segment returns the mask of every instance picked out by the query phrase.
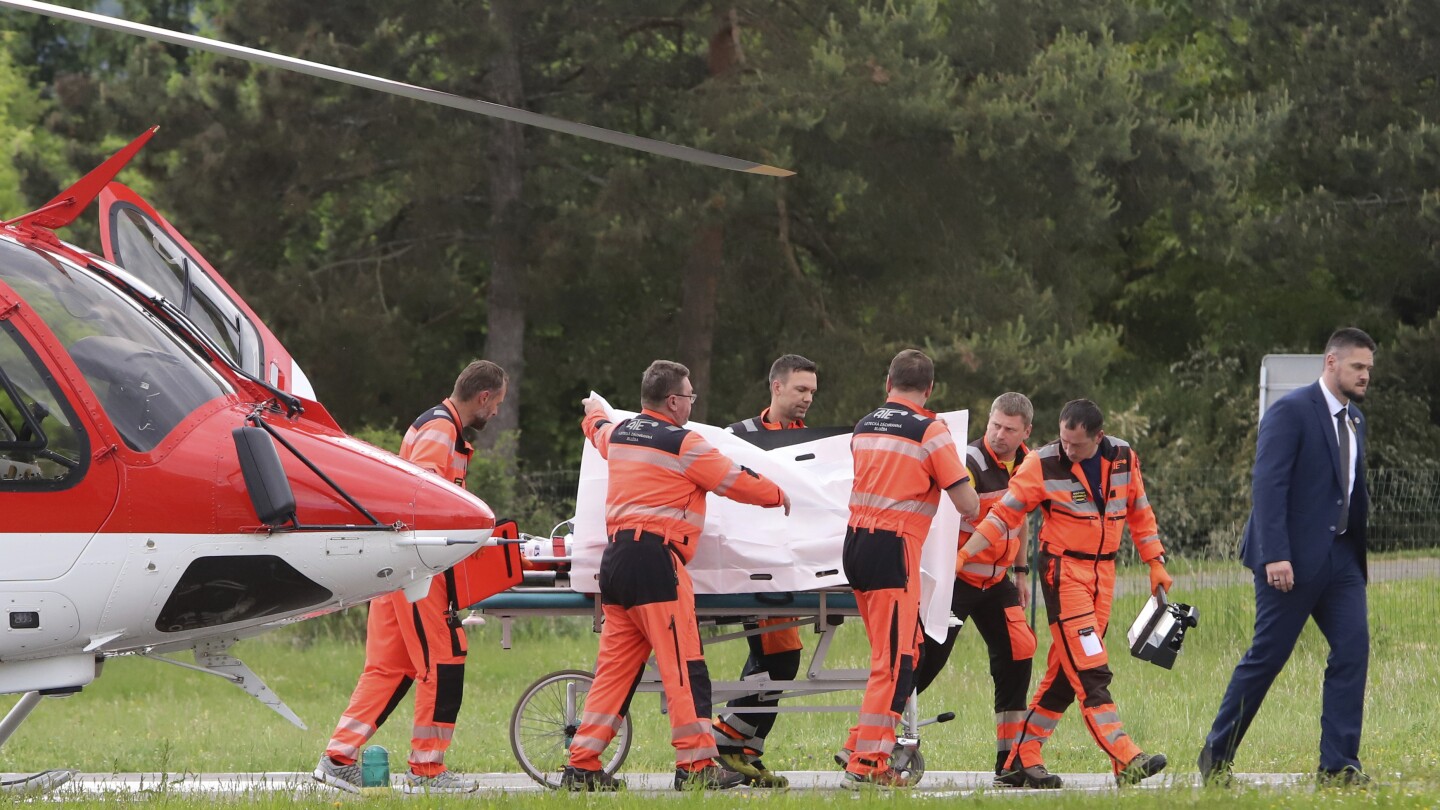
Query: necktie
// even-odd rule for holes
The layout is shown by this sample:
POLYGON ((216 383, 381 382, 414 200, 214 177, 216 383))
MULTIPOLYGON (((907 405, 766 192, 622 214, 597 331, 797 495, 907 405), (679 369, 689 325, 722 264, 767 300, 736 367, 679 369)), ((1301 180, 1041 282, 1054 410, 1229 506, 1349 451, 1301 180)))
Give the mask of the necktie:
POLYGON ((1342 408, 1335 414, 1339 452, 1341 479, 1345 484, 1343 488, 1342 506, 1337 527, 1339 533, 1344 533, 1348 527, 1348 515, 1350 496, 1350 466, 1349 429, 1347 424, 1348 414, 1348 408, 1342 408))

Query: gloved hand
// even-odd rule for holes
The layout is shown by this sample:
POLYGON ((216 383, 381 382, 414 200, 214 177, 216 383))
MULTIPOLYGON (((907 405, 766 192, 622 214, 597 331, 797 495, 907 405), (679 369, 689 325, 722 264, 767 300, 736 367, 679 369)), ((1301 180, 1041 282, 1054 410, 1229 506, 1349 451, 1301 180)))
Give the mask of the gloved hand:
POLYGON ((1154 560, 1149 562, 1150 570, 1149 575, 1151 592, 1154 596, 1160 587, 1164 587, 1167 593, 1172 589, 1174 580, 1168 573, 1160 560, 1154 560))
POLYGON ((971 554, 967 552, 962 548, 957 552, 956 565, 956 569, 957 571, 967 563, 968 563, 971 557, 971 554))

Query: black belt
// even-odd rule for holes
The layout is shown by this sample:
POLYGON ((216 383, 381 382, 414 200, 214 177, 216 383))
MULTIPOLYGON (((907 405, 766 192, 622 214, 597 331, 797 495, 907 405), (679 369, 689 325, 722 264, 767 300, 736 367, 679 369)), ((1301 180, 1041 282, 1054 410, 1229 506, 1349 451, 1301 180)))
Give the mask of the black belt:
POLYGON ((1042 551, 1053 556, 1062 556, 1089 561, 1112 561, 1117 558, 1118 552, 1097 555, 1074 551, 1068 549, 1061 551, 1058 555, 1050 546, 1044 546, 1042 551))
POLYGON ((652 532, 629 529, 617 531, 608 539, 612 542, 621 541, 644 541, 660 543, 666 543, 665 538, 661 535, 652 532))

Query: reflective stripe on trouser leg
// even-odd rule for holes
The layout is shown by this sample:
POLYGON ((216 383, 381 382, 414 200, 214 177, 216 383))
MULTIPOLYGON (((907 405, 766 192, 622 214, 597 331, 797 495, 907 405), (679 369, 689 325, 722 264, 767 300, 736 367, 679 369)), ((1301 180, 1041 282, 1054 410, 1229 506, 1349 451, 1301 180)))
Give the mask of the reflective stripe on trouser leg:
POLYGON ((594 681, 583 703, 584 709, 576 735, 571 741, 569 764, 579 769, 594 771, 601 769, 601 755, 619 730, 622 716, 651 650, 648 641, 627 610, 616 605, 607 604, 602 607, 605 617, 602 627, 594 681))
POLYGON ((343 764, 351 764, 358 758, 361 747, 373 736, 377 729, 354 718, 342 715, 326 749, 326 755, 332 759, 343 764))
POLYGON ((906 700, 913 690, 914 666, 917 653, 917 633, 920 589, 919 562, 920 540, 905 538, 907 581, 905 588, 885 588, 868 591, 854 591, 871 647, 870 672, 856 725, 846 745, 853 751, 846 770, 859 775, 885 770, 896 742, 895 729, 906 700))
MULTIPOLYGON (((749 638, 750 653, 740 677, 747 681, 762 678, 770 680, 794 680, 798 673, 802 657, 800 647, 782 649, 798 644, 798 635, 792 627, 749 638), (783 636, 780 640, 773 642, 766 640, 773 635, 783 636), (765 651, 772 648, 778 651, 765 651)), ((766 738, 774 726, 779 713, 771 712, 728 712, 721 717, 721 723, 735 732, 728 741, 722 736, 716 736, 717 743, 727 747, 741 746, 757 756, 763 753, 766 738)), ((779 705, 772 692, 734 698, 727 703, 728 707, 771 707, 779 705)), ((766 620, 757 625, 746 625, 747 629, 762 628, 785 620, 766 620)))
POLYGON ((1023 710, 1013 711, 995 712, 996 732, 997 769, 1007 761, 1024 726, 1024 722, 1027 712, 1023 710))
POLYGON ((1114 563, 1071 565, 1072 559, 1061 559, 1060 575, 1055 595, 1060 620, 1052 626, 1052 650, 1059 647, 1061 668, 1082 708, 1082 716, 1092 737, 1111 759, 1113 771, 1117 773, 1142 751, 1123 730, 1117 709, 1108 691, 1112 676, 1103 639, 1107 628, 1114 588, 1114 563))
POLYGON ((743 719, 751 714, 728 713, 714 723, 713 730, 718 749, 723 753, 735 753, 737 749, 758 757, 764 751, 765 737, 757 735, 758 728, 743 719))
MULTIPOLYGON (((408 759, 411 772, 423 777, 435 776, 445 770, 444 758, 453 738, 455 725, 463 700, 465 653, 464 637, 450 624, 449 597, 441 577, 437 576, 428 595, 411 605, 409 627, 413 629, 413 643, 428 666, 423 677, 416 680, 412 748, 408 759)), ((402 614, 400 622, 403 629, 407 626, 402 614)), ((410 655, 415 659, 415 648, 410 655)))
POLYGON ((957 579, 951 605, 956 616, 973 624, 985 642, 988 651, 989 671, 994 688, 994 706, 996 726, 996 770, 1002 770, 1024 725, 1035 640, 1020 606, 1020 594, 1012 580, 1005 579, 984 591, 957 579))
POLYGON ((368 608, 365 654, 365 665, 344 711, 327 745, 326 755, 340 764, 353 764, 365 743, 372 737, 410 688, 416 673, 397 614, 397 597, 407 617, 410 609, 400 593, 385 595, 372 600, 368 608))
POLYGON ((677 598, 674 602, 656 602, 631 609, 630 613, 653 647, 666 698, 677 767, 693 770, 712 764, 718 753, 711 727, 711 682, 703 656, 695 613, 693 583, 683 565, 676 564, 677 598))
POLYGON ((464 668, 463 664, 436 664, 433 678, 417 687, 415 721, 412 730, 412 747, 408 760, 412 771, 421 776, 433 776, 443 771, 445 755, 453 739, 456 719, 463 691, 464 668))
MULTIPOLYGON (((1048 651, 1045 671, 1032 699, 1010 758, 1005 767, 1010 769, 1043 764, 1042 746, 1052 733, 1059 718, 1075 700, 1075 693, 1062 668, 1062 645, 1057 642, 1051 645, 1048 651)), ((1054 620, 1060 613, 1059 595, 1054 575, 1062 559, 1042 552, 1037 567, 1053 639, 1058 632, 1054 620)))
POLYGON ((1049 711, 1038 705, 1034 705, 1024 713, 1016 743, 1013 747, 1005 766, 1009 769, 1043 764, 1042 746, 1049 738, 1058 724, 1062 713, 1049 711))

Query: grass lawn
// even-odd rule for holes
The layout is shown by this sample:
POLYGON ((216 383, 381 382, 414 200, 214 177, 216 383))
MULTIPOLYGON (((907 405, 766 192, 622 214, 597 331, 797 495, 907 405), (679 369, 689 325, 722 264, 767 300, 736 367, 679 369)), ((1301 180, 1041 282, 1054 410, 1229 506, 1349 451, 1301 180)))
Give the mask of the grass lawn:
MULTIPOLYGON (((97 682, 75 697, 45 701, 0 752, 0 771, 17 772, 67 766, 88 772, 308 771, 313 767, 361 669, 363 652, 359 643, 291 628, 237 646, 236 651, 311 727, 300 731, 220 679, 138 658, 113 659, 97 682)), ((1265 792, 1138 791, 1132 796, 1049 796, 1045 803, 1080 806, 1165 802, 1185 806, 1268 807, 1318 801, 1366 806, 1434 806, 1439 798, 1440 729, 1432 706, 1440 688, 1440 647, 1434 639, 1440 603, 1434 580, 1379 583, 1370 590, 1372 655, 1362 756, 1370 773, 1395 786, 1361 795, 1287 795, 1265 792)), ((1196 754, 1234 665, 1249 641, 1254 597, 1243 585, 1184 592, 1176 597, 1198 605, 1201 619, 1173 672, 1139 662, 1123 651, 1123 633, 1141 605, 1140 596, 1118 599, 1111 636, 1115 696, 1129 733, 1147 751, 1168 753, 1174 772, 1193 772, 1196 754)), ((500 650, 498 622, 472 632, 464 709, 448 763, 459 772, 518 771, 508 743, 507 722, 515 701, 529 682, 555 669, 592 667, 597 642, 585 620, 550 620, 517 627, 514 650, 500 650)), ((1311 626, 1252 728, 1235 766, 1242 772, 1308 772, 1316 768, 1320 691, 1326 644, 1311 626)), ((923 748, 931 770, 986 770, 994 760, 991 688, 983 646, 976 632, 963 631, 948 670, 924 697, 922 712, 955 711, 955 722, 925 728, 923 748)), ((817 713, 783 716, 771 737, 767 763, 777 770, 826 770, 854 715, 817 713)), ((637 736, 625 771, 663 771, 673 767, 668 728, 653 695, 640 695, 633 706, 637 736)), ((1056 772, 1103 772, 1108 764, 1075 717, 1068 715, 1046 748, 1049 768, 1056 772)), ((409 742, 410 706, 408 699, 374 740, 392 751, 392 767, 401 770, 409 742)), ((862 666, 867 650, 858 620, 844 626, 831 666, 862 666)), ((732 641, 709 650, 710 669, 716 678, 737 676, 744 658, 744 644, 732 641)), ((843 794, 798 794, 763 798, 776 807, 840 800, 843 794)), ((538 806, 570 796, 487 799, 488 804, 538 806)), ((637 797, 594 797, 623 807, 642 800, 637 797)), ((1048 633, 1041 632, 1040 663, 1048 646, 1048 633)), ((851 703, 859 696, 845 693, 832 702, 851 703)), ((262 796, 259 806, 287 799, 262 796)))

